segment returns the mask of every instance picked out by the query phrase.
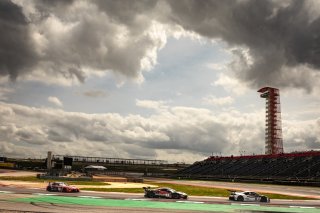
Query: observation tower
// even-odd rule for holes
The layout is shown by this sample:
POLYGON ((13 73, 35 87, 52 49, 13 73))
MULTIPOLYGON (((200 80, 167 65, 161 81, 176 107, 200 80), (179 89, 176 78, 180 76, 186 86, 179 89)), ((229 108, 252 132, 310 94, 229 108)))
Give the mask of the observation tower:
POLYGON ((281 115, 280 98, 279 89, 270 87, 264 87, 258 90, 258 92, 261 93, 260 97, 266 99, 266 118, 265 141, 265 154, 269 155, 272 154, 280 154, 284 152, 283 149, 282 128, 281 125, 281 115))

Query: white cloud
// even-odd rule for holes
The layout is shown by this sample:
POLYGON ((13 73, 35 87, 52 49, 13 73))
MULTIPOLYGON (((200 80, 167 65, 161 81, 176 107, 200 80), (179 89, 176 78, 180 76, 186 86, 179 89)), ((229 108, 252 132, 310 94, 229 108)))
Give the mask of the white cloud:
POLYGON ((8 88, 2 87, 0 87, 0 101, 4 101, 7 100, 9 94, 13 92, 13 90, 8 88))
MULTIPOLYGON (((2 118, 0 125, 0 140, 3 147, 10 148, 6 153, 11 154, 14 150, 24 150, 21 155, 45 153, 49 150, 62 154, 93 155, 100 155, 114 157, 124 157, 168 159, 172 161, 183 160, 190 162, 194 161, 188 157, 191 152, 193 156, 198 156, 198 161, 213 153, 221 152, 226 154, 237 153, 241 146, 248 146, 254 141, 258 141, 264 126, 257 118, 256 114, 241 114, 237 112, 228 113, 213 114, 208 110, 204 109, 181 107, 169 107, 149 117, 144 117, 137 115, 122 116, 118 114, 89 114, 42 108, 34 108, 18 105, 1 103, 0 108, 0 114, 2 118), (260 124, 261 128, 256 128, 256 132, 251 130, 260 124), (241 140, 246 141, 247 145, 240 144, 241 140), (247 127, 251 131, 246 131, 243 127, 247 127), (114 156, 115 149, 119 156, 114 156), (175 155, 169 154, 173 152, 180 153, 175 155), (235 122, 234 117, 239 117, 235 122), (96 154, 91 154, 94 149, 96 154), (36 145, 37 149, 32 148, 36 145)), ((255 145, 248 149, 254 150, 255 145)))
POLYGON ((294 120, 284 121, 283 124, 284 149, 286 153, 287 152, 297 151, 309 149, 307 150, 318 150, 320 146, 320 118, 318 118, 314 120, 300 121, 302 120, 294 120))
POLYGON ((221 71, 226 69, 227 68, 226 63, 209 63, 207 66, 212 69, 214 70, 221 71))
MULTIPOLYGON (((68 154, 94 156, 102 156, 136 158, 166 159, 172 162, 179 161, 193 162, 197 160, 201 160, 214 153, 221 153, 225 155, 236 155, 245 150, 247 154, 262 153, 264 149, 264 110, 247 113, 243 113, 233 110, 216 114, 207 109, 184 107, 168 107, 157 112, 149 117, 143 117, 139 115, 122 116, 118 114, 91 114, 72 112, 49 108, 35 108, 12 104, 0 103, 0 110, 0 147, 4 154, 17 154, 19 149, 19 155, 34 155, 44 154, 49 150, 61 154, 68 154)), ((285 150, 299 150, 314 149, 319 143, 319 133, 320 120, 310 120, 303 123, 291 121, 285 121, 283 125, 285 150)))
POLYGON ((212 95, 208 96, 207 96, 203 98, 203 103, 211 105, 215 105, 219 106, 230 105, 234 102, 234 99, 231 97, 230 96, 218 98, 212 95))
POLYGON ((157 111, 159 111, 164 110, 168 108, 165 104, 167 103, 163 101, 141 100, 136 100, 136 105, 140 107, 146 108, 153 109, 157 111))
POLYGON ((234 94, 239 95, 243 95, 248 90, 246 86, 241 82, 235 78, 230 76, 223 73, 220 73, 217 80, 211 84, 214 86, 219 86, 223 87, 226 91, 231 92, 234 94))
POLYGON ((63 103, 56 97, 51 96, 49 97, 48 98, 48 102, 49 102, 59 107, 62 107, 63 105, 63 103))

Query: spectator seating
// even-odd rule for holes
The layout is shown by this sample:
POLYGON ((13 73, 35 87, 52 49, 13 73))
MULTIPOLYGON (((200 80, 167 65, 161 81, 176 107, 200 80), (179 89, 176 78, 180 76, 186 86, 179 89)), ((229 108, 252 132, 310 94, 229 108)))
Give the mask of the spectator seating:
POLYGON ((222 177, 239 178, 243 177, 256 178, 265 178, 288 179, 320 179, 320 152, 310 151, 311 152, 290 153, 275 155, 256 155, 250 156, 210 157, 200 162, 196 162, 192 165, 177 172, 176 176, 197 177, 222 177))

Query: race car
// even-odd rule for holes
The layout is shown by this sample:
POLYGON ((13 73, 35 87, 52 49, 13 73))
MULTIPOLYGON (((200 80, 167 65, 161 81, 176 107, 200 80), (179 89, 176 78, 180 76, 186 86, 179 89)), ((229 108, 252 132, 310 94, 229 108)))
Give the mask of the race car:
POLYGON ((189 196, 185 193, 176 191, 174 189, 168 188, 160 188, 152 189, 149 187, 143 187, 145 193, 144 197, 151 198, 159 198, 176 199, 187 199, 188 197, 189 196))
POLYGON ((240 201, 263 202, 270 202, 270 200, 267 196, 263 195, 261 195, 255 192, 247 191, 241 192, 231 191, 231 194, 229 196, 229 200, 236 201, 240 201))
POLYGON ((71 186, 63 182, 49 182, 48 187, 47 185, 46 190, 52 192, 50 191, 63 192, 80 192, 80 191, 77 187, 71 186))

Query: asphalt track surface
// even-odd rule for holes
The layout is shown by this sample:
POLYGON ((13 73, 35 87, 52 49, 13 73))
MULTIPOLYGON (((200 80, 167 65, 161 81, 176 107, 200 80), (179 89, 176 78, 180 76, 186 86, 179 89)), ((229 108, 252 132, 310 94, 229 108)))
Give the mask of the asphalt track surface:
POLYGON ((320 212, 320 200, 272 200, 269 204, 259 203, 247 203, 231 202, 226 198, 214 197, 190 196, 188 200, 147 199, 143 197, 143 193, 138 194, 126 193, 111 193, 83 191, 79 193, 65 193, 47 192, 43 189, 31 188, 32 189, 24 188, 0 187, 0 212, 77 212, 165 212, 179 212, 183 213, 196 212, 307 212, 320 212))
POLYGON ((260 184, 240 183, 230 182, 208 181, 198 181, 200 180, 194 181, 177 180, 167 179, 151 178, 146 180, 157 182, 158 181, 168 183, 188 185, 195 186, 212 187, 217 188, 221 188, 226 189, 226 188, 239 190, 240 191, 254 191, 266 193, 271 193, 287 195, 294 196, 298 196, 310 198, 315 199, 320 199, 320 187, 314 187, 292 186, 279 185, 265 184, 260 184))

